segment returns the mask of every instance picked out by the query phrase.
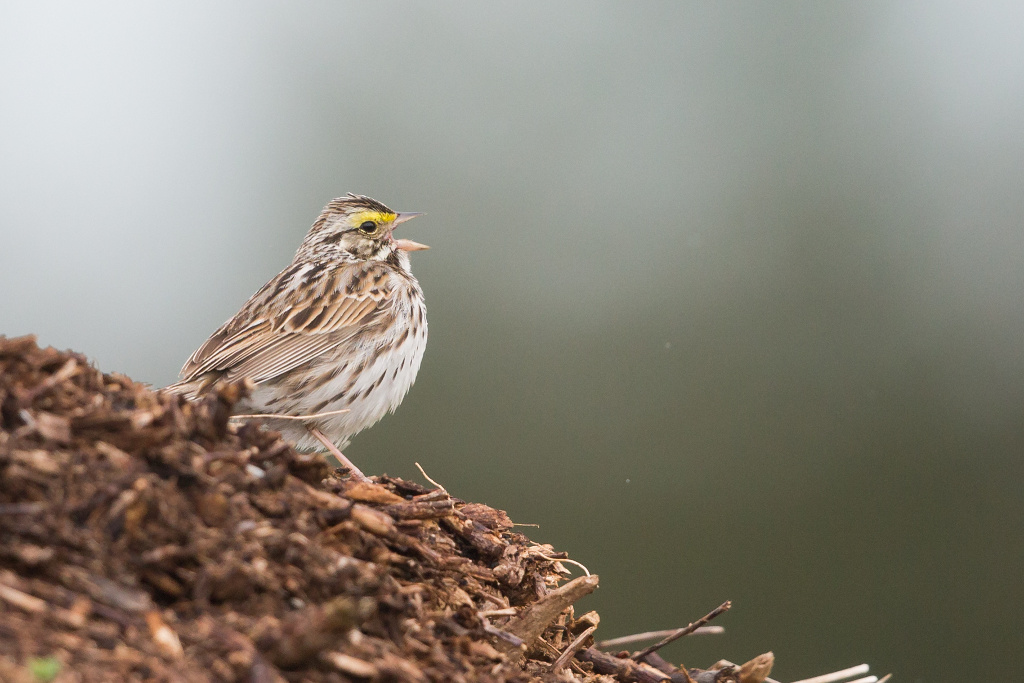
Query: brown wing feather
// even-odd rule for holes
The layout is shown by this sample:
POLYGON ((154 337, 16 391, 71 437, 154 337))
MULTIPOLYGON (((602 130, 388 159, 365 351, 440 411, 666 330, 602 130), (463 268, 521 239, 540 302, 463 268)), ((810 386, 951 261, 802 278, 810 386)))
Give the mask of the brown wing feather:
POLYGON ((312 282, 300 282, 304 271, 292 269, 285 270, 256 293, 238 314, 211 336, 193 355, 182 369, 181 376, 187 382, 211 373, 230 379, 248 377, 258 383, 280 375, 313 359, 352 336, 362 326, 387 313, 392 293, 388 266, 381 263, 345 264, 329 272, 319 271, 320 277, 312 282))

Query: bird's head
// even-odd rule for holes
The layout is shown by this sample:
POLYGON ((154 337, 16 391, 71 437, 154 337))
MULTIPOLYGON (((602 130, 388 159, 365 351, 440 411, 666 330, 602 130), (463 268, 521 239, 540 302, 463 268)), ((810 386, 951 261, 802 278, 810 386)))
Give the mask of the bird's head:
POLYGON ((329 202, 311 228, 299 250, 299 254, 310 251, 315 253, 342 252, 356 260, 367 261, 383 261, 397 257, 403 260, 407 259, 406 253, 430 247, 407 239, 395 239, 391 233, 401 223, 423 214, 394 212, 383 204, 369 197, 350 193, 329 202))

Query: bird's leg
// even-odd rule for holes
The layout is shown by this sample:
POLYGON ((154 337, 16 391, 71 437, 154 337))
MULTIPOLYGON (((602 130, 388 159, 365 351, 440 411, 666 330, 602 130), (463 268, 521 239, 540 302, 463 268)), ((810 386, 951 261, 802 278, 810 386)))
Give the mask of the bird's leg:
POLYGON ((328 451, 338 459, 341 464, 349 470, 352 477, 360 481, 371 481, 318 429, 313 427, 307 427, 312 436, 322 443, 328 451))

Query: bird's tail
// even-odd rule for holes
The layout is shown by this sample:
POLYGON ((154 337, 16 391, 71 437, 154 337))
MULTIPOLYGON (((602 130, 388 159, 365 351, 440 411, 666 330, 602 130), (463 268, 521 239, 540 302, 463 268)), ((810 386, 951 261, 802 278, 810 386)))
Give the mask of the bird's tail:
POLYGON ((180 395, 189 400, 195 400, 202 394, 202 389, 195 380, 183 380, 162 388, 158 391, 180 395))
POLYGON ((201 397, 223 377, 223 373, 215 372, 209 372, 201 375, 177 382, 160 390, 184 396, 188 400, 195 400, 201 397))

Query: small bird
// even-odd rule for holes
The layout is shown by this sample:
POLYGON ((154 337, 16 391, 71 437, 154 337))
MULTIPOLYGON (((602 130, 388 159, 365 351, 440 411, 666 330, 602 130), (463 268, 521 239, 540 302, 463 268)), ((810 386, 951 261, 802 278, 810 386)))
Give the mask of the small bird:
POLYGON ((372 198, 349 193, 328 203, 303 240, 291 264, 258 291, 188 359, 181 371, 181 380, 166 389, 196 399, 218 381, 250 378, 256 387, 236 408, 246 413, 312 417, 307 420, 268 417, 264 422, 302 450, 329 450, 350 465, 340 452, 352 437, 397 408, 415 381, 427 341, 426 308, 422 289, 410 269, 409 252, 429 248, 425 245, 392 236, 394 228, 420 213, 397 213, 372 198))

